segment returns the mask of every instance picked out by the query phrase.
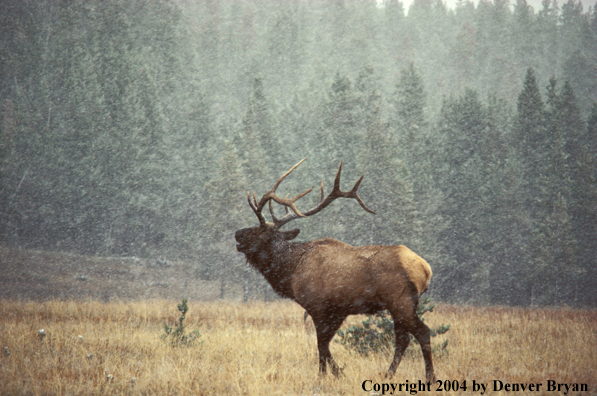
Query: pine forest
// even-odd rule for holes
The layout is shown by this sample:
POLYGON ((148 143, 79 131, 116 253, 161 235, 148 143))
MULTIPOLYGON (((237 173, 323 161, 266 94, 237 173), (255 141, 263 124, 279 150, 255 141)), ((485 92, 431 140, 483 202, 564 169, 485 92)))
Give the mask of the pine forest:
POLYGON ((377 215, 364 212, 354 200, 340 200, 314 217, 296 220, 287 228, 301 228, 300 241, 329 236, 351 244, 404 244, 427 260, 434 271, 429 295, 438 301, 484 305, 597 307, 597 6, 577 0, 543 0, 541 7, 532 7, 524 0, 459 0, 453 8, 438 0, 416 0, 407 8, 399 0, 295 0, 275 1, 154 0, 5 0, 0 3, 0 244, 19 248, 78 253, 93 256, 162 257, 194 263, 196 278, 244 285, 248 298, 275 298, 269 286, 235 249, 234 231, 259 224, 246 201, 248 190, 261 197, 284 172, 303 158, 308 159, 281 184, 278 193, 292 196, 315 186, 296 206, 304 210, 317 205, 321 180, 329 193, 339 164, 343 160, 342 189, 347 190, 364 174, 358 194, 377 215))

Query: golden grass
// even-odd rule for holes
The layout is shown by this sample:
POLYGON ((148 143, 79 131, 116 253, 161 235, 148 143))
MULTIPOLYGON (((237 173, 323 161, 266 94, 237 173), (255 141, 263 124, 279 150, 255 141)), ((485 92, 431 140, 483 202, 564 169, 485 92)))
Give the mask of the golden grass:
MULTIPOLYGON (((414 354, 406 355, 392 380, 383 378, 392 355, 386 354, 365 358, 350 353, 338 344, 332 342, 332 352, 344 372, 342 377, 320 377, 317 372, 317 352, 315 334, 311 324, 303 325, 303 312, 299 306, 289 301, 240 303, 210 302, 190 302, 186 323, 187 330, 200 329, 202 344, 192 347, 171 347, 161 339, 164 323, 174 323, 179 317, 175 301, 126 302, 17 302, 2 300, 0 304, 0 395, 101 395, 105 394, 180 395, 289 395, 376 394, 362 391, 363 380, 371 380, 375 383, 412 383, 424 378, 423 361, 414 354), (42 341, 37 335, 42 327, 48 335, 42 341), (9 355, 4 354, 3 347, 8 347, 9 355)), ((551 309, 529 310, 506 308, 476 308, 438 305, 433 313, 426 314, 426 322, 434 327, 446 322, 453 326, 449 332, 431 341, 435 344, 449 338, 449 355, 435 358, 437 379, 467 381, 468 390, 459 394, 479 395, 471 390, 472 381, 487 383, 489 394, 530 394, 523 392, 492 392, 493 380, 512 383, 543 383, 541 391, 532 394, 565 394, 546 391, 547 379, 562 383, 586 383, 590 389, 582 395, 597 394, 597 313, 593 311, 551 309)))

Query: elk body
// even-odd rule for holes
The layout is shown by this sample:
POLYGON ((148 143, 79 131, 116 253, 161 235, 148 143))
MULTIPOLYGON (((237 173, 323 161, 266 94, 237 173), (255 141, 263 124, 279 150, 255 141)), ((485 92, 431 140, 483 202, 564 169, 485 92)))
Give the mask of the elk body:
POLYGON ((405 246, 368 245, 355 247, 331 238, 325 238, 302 243, 288 242, 299 235, 300 230, 280 231, 282 226, 292 220, 316 214, 338 198, 354 198, 364 210, 373 213, 356 194, 363 177, 359 179, 351 191, 345 192, 340 190, 341 162, 338 170, 332 192, 324 198, 323 181, 321 187, 321 202, 311 210, 301 213, 295 205, 296 201, 311 191, 310 189, 292 198, 281 198, 274 194, 281 181, 305 160, 303 160, 286 172, 258 202, 255 196, 248 195, 249 204, 259 219, 259 226, 238 230, 235 235, 237 250, 245 255, 248 262, 261 273, 279 295, 293 300, 303 307, 312 318, 316 329, 319 357, 319 372, 325 375, 328 364, 334 374, 338 375, 338 367, 329 351, 329 343, 347 316, 357 314, 371 314, 387 309, 393 317, 396 339, 395 354, 388 371, 389 377, 394 374, 409 343, 408 333, 412 334, 420 344, 425 362, 426 377, 429 382, 434 380, 430 341, 430 330, 419 318, 416 313, 420 295, 427 290, 432 273, 428 263, 405 246), (277 219, 272 209, 272 201, 286 207, 286 216, 277 219), (268 202, 273 222, 267 222, 261 212, 268 202))

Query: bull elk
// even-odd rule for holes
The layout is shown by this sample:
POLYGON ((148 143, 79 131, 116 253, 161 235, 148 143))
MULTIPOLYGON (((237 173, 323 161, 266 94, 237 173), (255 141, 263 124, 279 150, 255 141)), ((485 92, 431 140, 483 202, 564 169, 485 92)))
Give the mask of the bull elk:
POLYGON ((247 196, 250 206, 259 220, 260 225, 236 231, 237 250, 245 255, 248 262, 261 273, 279 295, 293 300, 303 307, 312 318, 316 329, 319 357, 319 370, 321 374, 326 374, 326 365, 329 365, 334 375, 338 375, 338 367, 329 350, 329 343, 347 316, 358 314, 371 314, 387 309, 391 313, 394 323, 396 339, 394 358, 387 373, 390 377, 394 374, 409 343, 408 333, 412 334, 420 344, 425 362, 426 377, 429 382, 434 380, 429 328, 417 316, 416 311, 420 295, 427 290, 432 272, 428 263, 405 246, 368 245, 355 247, 331 238, 325 238, 302 243, 288 242, 299 235, 300 229, 283 231, 279 229, 292 220, 313 215, 321 211, 337 198, 354 198, 366 212, 373 213, 356 193, 363 177, 361 177, 349 192, 340 191, 341 162, 336 176, 333 189, 328 196, 324 197, 323 180, 321 184, 321 199, 318 205, 308 211, 300 212, 294 203, 310 192, 312 188, 292 198, 282 198, 276 195, 276 190, 284 179, 305 160, 303 159, 279 178, 272 188, 258 202, 254 193, 247 196), (272 201, 285 206, 286 214, 280 218, 276 217, 272 208, 272 201), (267 222, 262 212, 267 203, 274 223, 267 222))

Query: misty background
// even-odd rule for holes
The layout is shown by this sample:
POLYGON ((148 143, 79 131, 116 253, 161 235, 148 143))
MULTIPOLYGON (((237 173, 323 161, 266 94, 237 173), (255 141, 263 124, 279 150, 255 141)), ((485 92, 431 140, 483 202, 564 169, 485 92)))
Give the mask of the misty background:
POLYGON ((459 1, 448 6, 440 0, 389 1, 170 1, 4 0, 0 5, 0 241, 4 246, 115 257, 163 257, 193 264, 195 278, 244 285, 249 298, 271 296, 271 289, 235 249, 234 230, 259 224, 246 201, 247 190, 262 196, 285 171, 305 156, 307 160, 278 188, 279 195, 317 188, 296 204, 303 211, 317 204, 321 179, 329 193, 339 162, 343 160, 342 189, 347 190, 364 174, 359 194, 376 215, 368 214, 353 200, 340 200, 312 218, 298 219, 285 228, 301 228, 300 241, 329 236, 351 244, 405 244, 428 261, 434 272, 430 293, 438 301, 481 304, 597 306, 597 12, 593 3, 544 1, 531 7, 525 0, 459 1))

